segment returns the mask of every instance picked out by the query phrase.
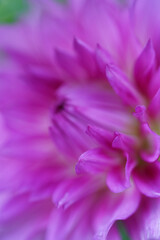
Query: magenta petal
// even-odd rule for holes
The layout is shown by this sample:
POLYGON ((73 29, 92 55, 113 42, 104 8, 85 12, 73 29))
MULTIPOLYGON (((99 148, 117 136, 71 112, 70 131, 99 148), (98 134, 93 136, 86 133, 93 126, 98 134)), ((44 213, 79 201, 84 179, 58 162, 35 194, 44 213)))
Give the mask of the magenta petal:
POLYGON ((122 192, 131 185, 130 184, 128 181, 125 181, 125 177, 124 170, 120 167, 116 167, 118 168, 113 168, 108 172, 106 182, 107 186, 109 187, 112 192, 117 193, 122 192))
POLYGON ((57 184, 57 186, 53 194, 53 201, 56 205, 59 208, 63 208, 64 210, 68 208, 72 205, 78 201, 91 194, 97 191, 101 185, 101 181, 98 181, 98 179, 93 179, 86 176, 80 176, 78 177, 72 177, 71 179, 63 180, 62 180, 60 184, 57 184), (84 185, 85 187, 85 188, 83 187, 84 185))
POLYGON ((125 221, 125 227, 126 227, 130 237, 130 239, 135 240, 142 240, 140 239, 149 240, 159 240, 160 238, 160 229, 159 225, 160 213, 160 201, 159 199, 143 198, 143 199, 139 207, 139 208, 135 214, 125 221))
POLYGON ((98 44, 96 50, 95 54, 97 63, 101 71, 101 72, 105 74, 106 68, 106 66, 109 62, 110 64, 114 62, 113 61, 109 53, 103 48, 99 45, 98 44))
POLYGON ((136 139, 134 139, 134 137, 129 135, 121 134, 123 133, 116 132, 116 134, 115 132, 116 136, 113 141, 112 143, 112 147, 116 149, 119 149, 125 152, 127 152, 134 147, 136 143, 136 139))
MULTIPOLYGON (((1 24, 0 29, 0 134, 0 240, 119 240, 120 236, 115 228, 116 221, 126 220, 135 215, 141 224, 135 229, 138 240, 150 240, 155 238, 160 239, 159 201, 153 201, 153 214, 149 213, 152 208, 147 202, 146 215, 141 204, 145 198, 148 203, 153 198, 160 198, 160 136, 154 131, 159 123, 160 94, 159 90, 160 84, 160 49, 159 45, 160 33, 160 16, 159 12, 160 0, 66 0, 66 4, 62 4, 56 0, 28 0, 35 6, 17 22, 10 25, 1 24), (140 56, 139 51, 140 45, 144 43, 150 39, 140 56), (134 32, 133 25, 138 22, 136 29, 139 33, 138 37, 134 32), (132 2, 136 9, 131 7, 132 2), (136 110, 133 117, 135 106, 136 110)), ((134 220, 131 227, 134 228, 134 220)))
POLYGON ((126 155, 126 161, 125 168, 124 170, 122 166, 119 166, 111 168, 107 175, 106 182, 107 186, 111 189, 110 190, 116 193, 124 191, 125 189, 130 187, 130 179, 132 171, 134 168, 136 164, 136 162, 130 158, 130 157, 127 153, 126 155))
POLYGON ((15 239, 18 240, 26 239, 27 240, 32 239, 36 239, 37 237, 38 235, 44 237, 44 230, 47 226, 48 220, 53 207, 51 201, 49 200, 40 201, 32 202, 32 203, 28 201, 28 194, 20 194, 22 195, 17 195, 17 197, 13 197, 6 204, 2 210, 1 208, 0 223, 1 227, 0 234, 0 239, 9 240, 15 239), (34 235, 36 238, 33 238, 34 235))
POLYGON ((127 104, 133 106, 137 105, 140 102, 141 98, 140 96, 132 84, 127 78, 121 70, 116 67, 112 65, 107 65, 106 70, 106 75, 110 84, 118 96, 127 104))
POLYGON ((159 135, 152 131, 147 122, 147 117, 146 110, 145 106, 137 106, 136 109, 135 113, 133 114, 140 122, 140 130, 142 137, 143 135, 142 140, 144 145, 146 144, 147 147, 142 147, 140 150, 140 155, 143 160, 147 162, 152 162, 156 161, 159 157, 160 153, 160 139, 159 135))
POLYGON ((151 99, 155 97, 153 96, 156 96, 158 89, 159 91, 160 85, 160 80, 159 82, 160 76, 160 69, 158 66, 157 72, 156 70, 150 82, 148 87, 149 91, 149 95, 151 99))
MULTIPOLYGON (((79 203, 75 204, 71 207, 67 209, 53 209, 48 227, 46 236, 46 240, 51 240, 55 239, 60 240, 79 240, 84 239, 89 240, 93 238, 93 236, 92 219, 90 219, 91 213, 93 211, 88 211, 89 204, 92 202, 88 201, 81 200, 79 203)), ((87 200, 89 199, 84 199, 87 200)))
POLYGON ((78 57, 80 60, 80 64, 86 68, 86 69, 90 74, 91 76, 95 76, 97 72, 97 68, 95 59, 93 50, 90 49, 85 43, 78 39, 75 39, 74 42, 74 47, 77 53, 78 57))
POLYGON ((146 107, 143 105, 138 105, 140 106, 136 106, 135 111, 133 114, 141 123, 143 123, 147 121, 146 116, 146 107))
POLYGON ((148 150, 144 150, 140 152, 140 154, 143 160, 147 162, 155 162, 157 159, 158 161, 158 159, 160 155, 160 140, 159 136, 152 134, 151 135, 149 140, 150 142, 150 149, 148 150))
POLYGON ((148 1, 146 0, 142 0, 140 1, 132 1, 133 3, 133 8, 131 9, 131 13, 133 18, 132 21, 134 25, 136 34, 136 36, 141 43, 145 44, 147 40, 151 38, 151 41, 152 39, 154 46, 155 44, 156 54, 159 61, 159 31, 156 30, 159 29, 160 24, 160 20, 159 11, 160 4, 159 0, 148 1))
MULTIPOLYGON (((77 60, 76 56, 72 55, 71 54, 61 50, 57 49, 55 51, 55 55, 57 62, 62 69, 63 69, 65 78, 69 78, 69 76, 74 79, 75 78, 81 81, 83 81, 84 78, 86 78, 86 74, 84 70, 80 64, 78 62, 78 58, 77 60)), ((70 80, 72 80, 71 78, 70 80)))
MULTIPOLYGON (((140 195, 135 186, 130 186, 132 187, 128 189, 124 191, 126 192, 120 194, 119 197, 119 201, 118 198, 116 199, 115 200, 116 203, 114 207, 114 212, 115 210, 113 217, 114 215, 114 220, 123 219, 125 219, 132 215, 136 210, 139 204, 140 199, 140 195)), ((114 194, 113 197, 115 196, 114 194)))
POLYGON ((140 169, 140 168, 135 169, 134 174, 133 173, 134 180, 137 186, 141 192, 145 195, 149 197, 159 197, 160 195, 160 173, 159 175, 160 169, 160 163, 158 162, 150 164, 149 164, 145 166, 140 169))
POLYGON ((116 228, 116 224, 114 224, 110 230, 107 236, 106 240, 122 240, 121 237, 120 233, 117 227, 116 228))
POLYGON ((160 113, 160 89, 159 89, 151 101, 148 108, 149 114, 153 117, 157 117, 160 113))
POLYGON ((122 193, 117 194, 115 198, 115 193, 109 193, 106 195, 106 199, 104 198, 101 202, 101 203, 97 212, 97 219, 94 220, 96 225, 97 225, 97 232, 95 235, 95 240, 100 239, 106 239, 111 228, 115 221, 121 219, 125 219, 132 215, 137 209, 138 206, 140 201, 140 195, 139 193, 133 185, 132 187, 126 190, 122 193), (109 213, 106 215, 103 213, 105 212, 109 213))
POLYGON ((114 138, 114 133, 113 133, 110 131, 109 131, 99 128, 91 126, 88 126, 86 133, 91 137, 97 141, 95 142, 97 142, 105 146, 105 147, 109 146, 110 147, 114 138))
POLYGON ((142 52, 138 58, 135 64, 135 66, 134 73, 137 85, 142 92, 148 94, 148 91, 149 89, 145 87, 144 89, 144 85, 148 86, 150 80, 152 76, 155 66, 155 52, 152 45, 151 41, 150 39, 142 52))
POLYGON ((148 145, 147 149, 143 149, 143 147, 140 151, 140 155, 143 160, 147 162, 156 162, 154 161, 158 160, 160 153, 160 137, 156 133, 152 131, 147 123, 143 123, 141 126, 141 132, 143 135, 144 140, 142 141, 146 141, 147 145, 148 145))
POLYGON ((106 152, 99 148, 97 148, 95 149, 89 150, 81 155, 77 164, 76 165, 76 170, 77 174, 88 172, 93 174, 96 173, 101 172, 105 172, 110 165, 112 166, 114 163, 113 164, 113 159, 107 157, 107 156, 106 152))

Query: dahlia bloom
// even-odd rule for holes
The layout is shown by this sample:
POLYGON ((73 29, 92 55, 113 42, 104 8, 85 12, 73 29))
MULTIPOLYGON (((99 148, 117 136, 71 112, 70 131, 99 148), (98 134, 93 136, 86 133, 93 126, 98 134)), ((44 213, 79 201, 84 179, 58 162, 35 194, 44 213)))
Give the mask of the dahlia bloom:
POLYGON ((1 130, 0 147, 1 151, 0 194, 0 240, 91 240, 120 240, 119 221, 123 224, 130 238, 134 240, 160 239, 159 213, 160 205, 160 126, 159 122, 160 112, 160 78, 159 23, 159 10, 160 4, 158 0, 126 1, 122 3, 117 0, 68 0, 65 6, 49 0, 31 1, 31 12, 20 21, 10 26, 5 25, 0 27, 1 36, 0 41, 1 59, 0 76, 0 126, 1 130))

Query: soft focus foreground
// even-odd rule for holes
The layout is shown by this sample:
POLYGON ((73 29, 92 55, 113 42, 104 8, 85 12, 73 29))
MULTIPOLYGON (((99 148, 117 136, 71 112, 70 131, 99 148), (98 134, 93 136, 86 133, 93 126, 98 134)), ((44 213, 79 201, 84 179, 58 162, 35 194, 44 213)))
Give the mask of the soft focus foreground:
POLYGON ((0 47, 1 51, 0 80, 0 125, 1 131, 0 146, 1 150, 0 195, 0 240, 6 240, 117 240, 122 239, 145 240, 160 240, 160 234, 160 132, 160 52, 159 48, 160 32, 160 2, 156 0, 127 1, 107 0, 69 0, 64 4, 48 0, 31 0, 27 7, 29 11, 4 19, 0 22, 11 22, 20 19, 14 23, 0 26, 0 47))

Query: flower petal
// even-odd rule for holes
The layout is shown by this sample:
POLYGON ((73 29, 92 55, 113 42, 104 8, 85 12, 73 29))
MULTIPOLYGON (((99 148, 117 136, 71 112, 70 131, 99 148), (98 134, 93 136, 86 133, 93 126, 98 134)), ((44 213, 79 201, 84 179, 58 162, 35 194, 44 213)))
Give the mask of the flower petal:
POLYGON ((92 174, 102 172, 106 173, 107 170, 109 166, 111 166, 115 164, 115 160, 113 163, 113 159, 107 156, 107 154, 104 150, 100 148, 95 148, 97 149, 93 149, 89 150, 81 155, 77 164, 76 165, 76 171, 78 174, 83 173, 90 173, 92 174))
POLYGON ((50 211, 52 211, 53 205, 51 201, 49 200, 38 201, 31 204, 28 200, 28 194, 21 194, 23 195, 12 196, 12 197, 1 210, 0 223, 1 228, 0 231, 0 237, 1 239, 10 240, 16 239, 17 240, 21 240, 25 238, 26 240, 33 239, 32 237, 35 236, 44 236, 44 230, 47 226, 48 221, 50 216, 50 211))
POLYGON ((63 78, 67 78, 71 80, 70 81, 74 79, 74 80, 77 79, 80 81, 84 81, 82 80, 86 79, 86 73, 85 71, 79 63, 77 57, 66 52, 67 51, 56 49, 55 51, 55 55, 57 62, 61 68, 61 70, 63 73, 63 78))
POLYGON ((133 106, 138 105, 138 103, 140 103, 141 98, 139 94, 136 90, 134 86, 132 84, 127 78, 121 70, 116 67, 112 65, 107 65, 106 70, 106 75, 109 82, 112 87, 118 96, 128 105, 133 106))
POLYGON ((130 157, 127 153, 126 155, 126 160, 125 167, 124 169, 122 164, 122 167, 120 164, 119 166, 110 168, 107 175, 106 182, 107 186, 111 189, 110 190, 116 193, 123 192, 125 189, 130 187, 131 186, 130 179, 132 171, 136 165, 136 162, 130 158, 130 157))
POLYGON ((160 113, 160 90, 159 88, 157 92, 151 101, 148 108, 149 114, 153 117, 157 117, 160 113))
POLYGON ((121 238, 120 231, 119 233, 118 229, 115 224, 114 224, 110 230, 107 236, 106 240, 114 240, 112 239, 117 240, 123 240, 121 238))
POLYGON ((160 68, 158 67, 159 68, 155 71, 153 76, 150 82, 148 87, 149 91, 149 95, 151 98, 155 98, 154 97, 159 89, 160 87, 160 80, 159 82, 160 76, 160 68))
POLYGON ((136 168, 133 173, 134 180, 136 184, 138 189, 145 195, 149 197, 159 197, 160 195, 160 173, 159 175, 160 169, 160 164, 159 162, 155 162, 155 163, 145 165, 140 168, 136 168))
POLYGON ((102 73, 104 73, 104 76, 106 71, 106 66, 108 63, 111 64, 113 63, 113 60, 108 52, 98 44, 96 49, 95 54, 97 62, 98 65, 102 73))
POLYGON ((159 135, 158 135, 153 131, 152 131, 147 123, 142 123, 141 126, 141 132, 143 136, 142 141, 144 141, 144 149, 143 150, 143 145, 140 151, 140 155, 144 161, 149 162, 154 162, 159 159, 160 153, 160 139, 159 135), (147 146, 146 148, 145 146, 146 144, 147 146))
POLYGON ((103 129, 92 126, 88 126, 86 133, 91 137, 97 141, 95 142, 97 142, 107 147, 108 146, 110 147, 114 138, 114 133, 110 132, 112 131, 107 131, 103 129))
POLYGON ((74 41, 74 47, 78 56, 79 60, 80 60, 80 64, 87 70, 88 74, 90 74, 90 77, 95 77, 97 75, 98 78, 98 69, 97 67, 95 58, 93 50, 88 47, 84 42, 79 39, 75 38, 74 41))
POLYGON ((160 201, 159 199, 143 198, 138 210, 137 211, 135 214, 125 221, 125 227, 126 227, 130 237, 130 239, 135 240, 143 240, 141 239, 148 240, 159 240, 160 238, 160 226, 159 228, 160 220, 160 201))
POLYGON ((97 178, 95 178, 93 179, 88 176, 81 176, 77 177, 72 177, 62 180, 60 184, 57 184, 57 186, 53 194, 53 201, 59 209, 60 208, 66 209, 68 208, 75 203, 87 196, 90 195, 98 190, 102 183, 101 179, 97 178))
POLYGON ((155 61, 155 52, 151 42, 151 40, 150 39, 142 52, 136 61, 134 70, 134 74, 136 83, 139 88, 141 92, 148 95, 149 90, 146 86, 146 88, 144 88, 144 85, 148 86, 152 76, 153 72, 154 71, 156 62, 155 61))
POLYGON ((125 219, 132 215, 137 209, 139 205, 140 199, 140 195, 136 188, 133 185, 132 187, 126 190, 122 193, 117 194, 113 193, 107 193, 106 198, 106 200, 103 196, 103 199, 100 205, 98 206, 99 208, 97 212, 97 220, 95 217, 95 223, 97 226, 97 232, 94 239, 106 239, 111 228, 115 221, 121 219, 125 219), (104 215, 104 212, 107 212, 107 215, 104 215))

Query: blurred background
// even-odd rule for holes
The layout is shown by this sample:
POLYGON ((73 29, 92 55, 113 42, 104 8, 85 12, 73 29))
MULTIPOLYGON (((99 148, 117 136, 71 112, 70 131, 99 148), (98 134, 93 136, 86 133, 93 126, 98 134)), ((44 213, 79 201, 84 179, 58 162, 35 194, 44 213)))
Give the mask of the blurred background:
POLYGON ((17 21, 21 14, 23 14, 26 10, 27 12, 28 7, 27 2, 26 0, 0 0, 0 22, 1 24, 6 23, 11 23, 17 21))
MULTIPOLYGON (((18 19, 23 13, 27 11, 28 7, 27 0, 0 0, 0 22, 1 24, 6 23, 12 23, 18 20, 18 19)), ((64 0, 57 0, 58 2, 63 3, 66 1, 64 0)))

